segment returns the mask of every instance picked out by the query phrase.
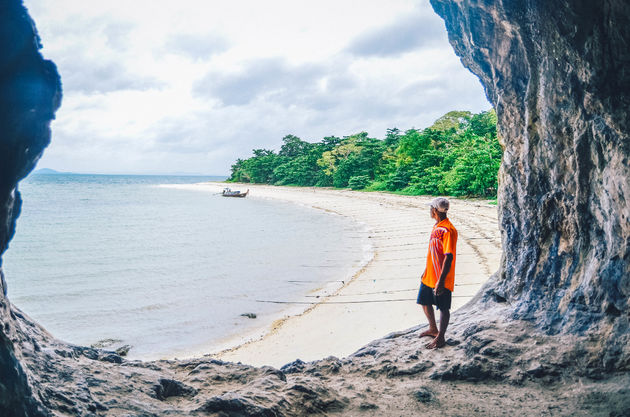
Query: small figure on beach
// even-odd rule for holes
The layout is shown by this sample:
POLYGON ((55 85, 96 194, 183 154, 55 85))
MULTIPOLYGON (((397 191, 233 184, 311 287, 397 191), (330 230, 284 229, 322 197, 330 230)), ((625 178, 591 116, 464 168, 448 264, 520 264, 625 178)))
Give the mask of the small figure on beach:
POLYGON ((422 277, 417 303, 422 306, 430 327, 419 335, 420 337, 429 336, 435 338, 424 346, 430 349, 442 348, 446 343, 445 334, 449 323, 452 294, 454 287, 454 280, 456 255, 457 231, 450 221, 446 216, 450 206, 448 199, 439 196, 430 202, 430 215, 436 222, 431 232, 427 257, 426 267, 422 277), (436 323, 433 305, 440 311, 440 317, 439 330, 436 323))

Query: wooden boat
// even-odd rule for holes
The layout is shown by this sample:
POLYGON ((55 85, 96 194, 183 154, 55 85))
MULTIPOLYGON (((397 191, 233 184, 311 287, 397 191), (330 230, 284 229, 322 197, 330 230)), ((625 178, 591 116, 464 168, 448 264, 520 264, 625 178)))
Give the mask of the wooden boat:
POLYGON ((248 188, 247 191, 243 193, 237 190, 233 191, 229 188, 224 188, 222 195, 224 197, 237 197, 242 198, 247 196, 249 192, 248 188))

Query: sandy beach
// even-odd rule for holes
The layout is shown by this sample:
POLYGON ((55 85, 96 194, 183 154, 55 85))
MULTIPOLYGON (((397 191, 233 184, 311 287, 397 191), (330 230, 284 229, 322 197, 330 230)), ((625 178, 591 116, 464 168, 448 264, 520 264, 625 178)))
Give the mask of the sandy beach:
MULTIPOLYGON (((290 316, 275 322, 263 335, 229 350, 208 353, 221 360, 279 367, 298 358, 304 361, 310 361, 330 356, 343 357, 349 355, 369 342, 393 332, 403 330, 426 321, 420 308, 415 303, 420 277, 425 265, 429 233, 434 222, 429 216, 426 204, 432 198, 404 196, 381 193, 314 188, 281 187, 247 184, 232 184, 231 189, 251 189, 248 198, 274 199, 307 206, 344 216, 366 227, 373 250, 373 258, 347 282, 337 289, 305 295, 303 299, 305 310, 302 314, 290 316)), ((497 224, 497 207, 481 201, 452 199, 449 216, 459 233, 457 249, 456 286, 453 295, 453 311, 472 298, 489 276, 498 269, 501 253, 500 237, 497 224)), ((221 183, 203 183, 176 187, 216 193, 221 191, 226 185, 221 183)))

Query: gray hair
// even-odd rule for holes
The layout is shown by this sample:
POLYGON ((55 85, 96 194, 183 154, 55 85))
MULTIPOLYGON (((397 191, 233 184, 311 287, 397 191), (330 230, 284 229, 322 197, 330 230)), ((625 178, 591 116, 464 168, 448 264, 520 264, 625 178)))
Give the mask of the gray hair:
POLYGON ((450 205, 449 200, 443 197, 437 197, 427 204, 439 212, 444 213, 446 213, 449 209, 450 205))

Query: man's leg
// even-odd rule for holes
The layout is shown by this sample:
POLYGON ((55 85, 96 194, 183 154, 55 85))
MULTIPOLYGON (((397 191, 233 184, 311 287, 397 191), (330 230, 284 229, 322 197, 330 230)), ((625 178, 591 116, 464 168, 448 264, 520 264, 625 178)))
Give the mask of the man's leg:
POLYGON ((425 346, 430 349, 441 348, 446 344, 445 339, 445 334, 449 323, 450 317, 450 311, 445 309, 440 311, 440 322, 439 331, 435 337, 433 341, 425 346))
POLYGON ((433 341, 425 346, 430 349, 440 348, 445 345, 445 334, 449 323, 450 317, 450 310, 451 306, 452 294, 448 289, 445 289, 442 294, 436 297, 436 302, 440 311, 440 324, 438 333, 433 341))
POLYGON ((423 309, 426 316, 429 324, 429 328, 420 334, 420 337, 429 336, 433 337, 437 337, 439 333, 436 323, 435 318, 433 307, 432 305, 422 305, 423 309))
POLYGON ((436 337, 439 332, 436 323, 433 308, 434 297, 432 288, 429 287, 422 283, 419 291, 417 303, 422 305, 424 313, 427 318, 430 328, 420 334, 420 337, 429 336, 436 337))

